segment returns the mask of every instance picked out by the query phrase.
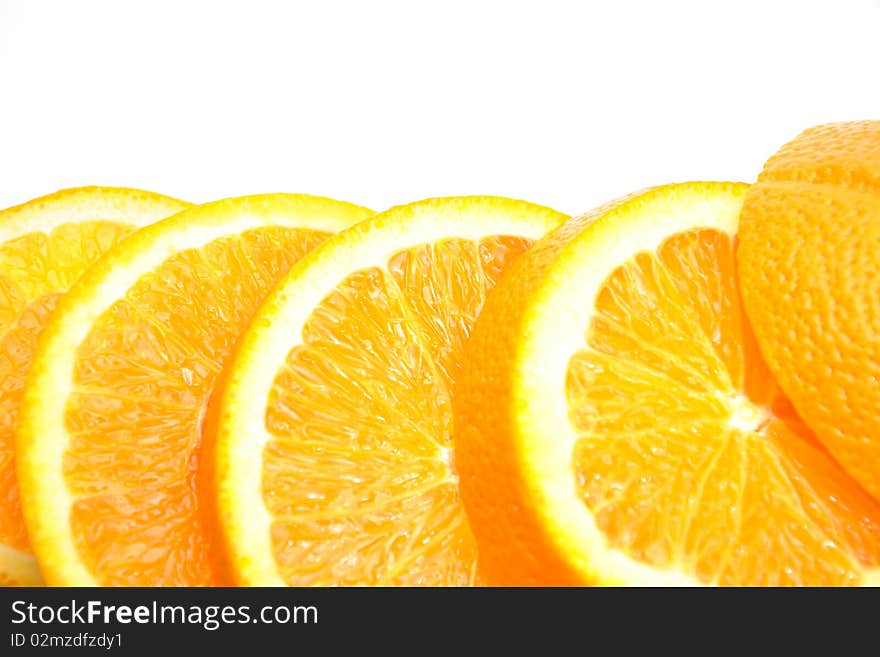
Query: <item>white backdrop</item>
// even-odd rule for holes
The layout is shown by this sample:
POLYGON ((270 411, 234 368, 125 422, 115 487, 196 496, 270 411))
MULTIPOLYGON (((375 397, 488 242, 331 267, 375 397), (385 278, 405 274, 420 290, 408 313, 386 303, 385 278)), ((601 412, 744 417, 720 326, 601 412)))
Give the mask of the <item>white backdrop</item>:
POLYGON ((304 2, 159 0, 0 0, 0 208, 67 186, 98 184, 141 187, 195 201, 268 191, 308 192, 354 201, 377 209, 430 196, 482 193, 526 198, 573 214, 645 185, 690 179, 753 180, 767 156, 805 127, 818 122, 880 117, 880 0, 678 2, 669 0, 600 2, 452 0, 430 2, 377 0, 304 2))

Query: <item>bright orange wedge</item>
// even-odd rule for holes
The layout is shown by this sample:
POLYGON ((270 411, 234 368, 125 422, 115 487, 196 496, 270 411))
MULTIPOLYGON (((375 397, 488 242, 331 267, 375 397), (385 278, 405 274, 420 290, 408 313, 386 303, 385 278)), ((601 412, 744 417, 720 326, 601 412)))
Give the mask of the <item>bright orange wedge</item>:
POLYGON ((476 550, 460 504, 452 445, 451 386, 467 365, 462 358, 462 347, 489 291, 506 267, 534 241, 565 219, 562 214, 525 202, 489 197, 432 199, 389 210, 334 237, 300 261, 259 312, 239 346, 213 424, 216 439, 213 483, 229 562, 237 582, 252 585, 465 585, 475 583, 476 550))
POLYGON ((41 338, 27 382, 18 441, 18 471, 28 531, 47 583, 55 585, 206 585, 224 582, 210 532, 202 523, 195 482, 202 417, 217 376, 238 337, 267 292, 297 259, 335 232, 373 213, 361 207, 317 197, 277 194, 230 199, 199 206, 141 230, 119 243, 85 274, 59 303, 41 338))
POLYGON ((734 257, 739 215, 747 185, 694 183, 661 187, 628 197, 564 224, 517 261, 489 297, 466 351, 467 365, 453 394, 456 425, 455 448, 463 501, 479 546, 482 571, 489 583, 523 585, 637 584, 840 585, 877 583, 880 560, 880 505, 837 465, 797 416, 761 358, 741 305, 734 257))
POLYGON ((38 337, 57 301, 92 263, 131 231, 189 207, 188 203, 150 192, 132 189, 105 187, 89 187, 64 190, 0 212, 0 585, 39 585, 42 580, 26 534, 15 470, 15 439, 25 378, 38 337))

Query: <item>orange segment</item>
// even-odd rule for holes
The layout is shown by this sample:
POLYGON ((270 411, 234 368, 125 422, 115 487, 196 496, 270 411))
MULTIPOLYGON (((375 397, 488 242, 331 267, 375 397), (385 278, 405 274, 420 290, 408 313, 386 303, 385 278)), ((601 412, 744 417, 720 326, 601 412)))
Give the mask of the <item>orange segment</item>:
POLYGON ((243 339, 222 395, 215 450, 220 521, 235 578, 243 584, 331 585, 468 585, 476 582, 476 550, 460 503, 452 452, 451 385, 463 368, 462 347, 491 287, 501 272, 538 238, 564 217, 542 207, 503 199, 477 197, 462 199, 437 199, 393 209, 336 236, 298 263, 262 309, 243 339))
POLYGON ((42 582, 26 535, 15 469, 15 436, 25 379, 39 336, 58 300, 93 262, 133 230, 186 208, 188 203, 149 192, 130 189, 93 187, 64 190, 0 212, 0 501, 0 584, 36 585, 42 582))
POLYGON ((20 439, 22 484, 27 496, 25 513, 47 581, 57 584, 156 585, 222 584, 222 569, 208 529, 202 524, 196 482, 202 417, 216 379, 235 342, 268 290, 296 261, 338 229, 370 214, 369 210, 329 200, 292 195, 267 195, 215 202, 196 208, 141 231, 124 241, 83 278, 59 306, 34 361, 34 375, 30 378, 20 439))
POLYGON ((534 240, 508 236, 493 236, 478 241, 450 239, 401 251, 389 261, 387 268, 403 300, 417 317, 422 318, 427 334, 423 342, 447 384, 451 384, 462 363, 461 358, 462 348, 488 292, 512 259, 527 249, 534 240))
POLYGON ((762 360, 740 302, 735 257, 737 223, 746 185, 695 183, 662 187, 629 197, 569 222, 546 237, 516 263, 490 296, 465 352, 470 364, 455 389, 456 455, 463 501, 479 547, 483 574, 494 584, 542 585, 600 584, 845 585, 873 583, 880 558, 880 506, 832 460, 794 411, 762 360))

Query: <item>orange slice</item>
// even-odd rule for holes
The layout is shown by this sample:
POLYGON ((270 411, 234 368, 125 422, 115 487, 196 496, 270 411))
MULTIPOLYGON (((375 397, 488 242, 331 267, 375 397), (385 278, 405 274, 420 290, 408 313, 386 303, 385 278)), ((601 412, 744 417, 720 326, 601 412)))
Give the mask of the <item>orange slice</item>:
POLYGON ((41 338, 26 386, 18 442, 18 470, 28 531, 47 583, 57 585, 204 585, 224 582, 209 532, 199 517, 201 505, 194 488, 202 417, 216 377, 238 336, 266 294, 293 262, 333 233, 371 214, 368 209, 317 197, 278 194, 224 200, 196 207, 139 231, 124 240, 89 270, 59 303, 41 338))
POLYGON ((490 197, 432 199, 389 210, 334 237, 297 264, 259 312, 239 346, 216 415, 213 482, 227 555, 237 582, 249 585, 466 585, 475 582, 476 551, 460 503, 452 452, 451 384, 463 369, 462 346, 488 292, 506 267, 534 241, 565 219, 557 212, 524 202, 490 197))
POLYGON ((564 224, 517 262, 489 297, 468 345, 465 370, 454 395, 456 426, 455 447, 463 500, 479 547, 483 575, 493 584, 536 585, 626 584, 647 585, 840 585, 876 583, 880 553, 880 506, 834 462, 797 416, 763 362, 741 306, 734 257, 738 217, 748 187, 740 184, 692 183, 657 188, 624 199, 564 224))
POLYGON ((57 301, 95 260, 131 231, 189 207, 188 203, 154 193, 132 189, 105 187, 89 187, 64 190, 0 211, 0 585, 39 585, 42 580, 26 534, 15 470, 15 439, 25 378, 38 337, 57 301))

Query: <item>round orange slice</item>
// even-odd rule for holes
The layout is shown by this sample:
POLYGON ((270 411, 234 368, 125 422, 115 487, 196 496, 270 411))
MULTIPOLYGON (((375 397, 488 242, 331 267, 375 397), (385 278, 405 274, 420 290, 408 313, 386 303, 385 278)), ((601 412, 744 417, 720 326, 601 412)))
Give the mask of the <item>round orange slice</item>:
POLYGON ((108 187, 87 187, 64 190, 0 211, 0 585, 39 585, 42 580, 27 537, 15 469, 15 439, 25 378, 38 337, 58 300, 93 262, 130 232, 188 207, 189 203, 146 191, 108 187))
POLYGON ((469 585, 476 580, 476 550, 460 504, 452 447, 451 386, 467 365, 462 359, 462 347, 488 293, 506 267, 535 241, 566 218, 557 212, 525 202, 491 197, 434 199, 394 208, 337 235, 299 262, 263 306, 237 348, 209 435, 215 435, 213 484, 228 562, 238 584, 252 585, 469 585))
POLYGON ((40 340, 26 386, 17 446, 24 515, 33 546, 47 583, 54 585, 210 585, 224 582, 195 490, 202 417, 218 373, 239 335, 265 295, 294 262, 333 233, 369 215, 371 211, 350 204, 309 196, 275 194, 224 200, 195 207, 134 233, 107 253, 60 300, 40 340))
POLYGON ((453 396, 456 428, 455 448, 462 498, 480 550, 481 571, 489 583, 504 585, 839 585, 876 583, 880 556, 880 505, 837 465, 797 416, 762 359, 741 304, 735 262, 738 218, 748 186, 742 184, 690 183, 656 188, 621 200, 564 224, 517 261, 491 294, 466 349, 466 367, 453 396))

